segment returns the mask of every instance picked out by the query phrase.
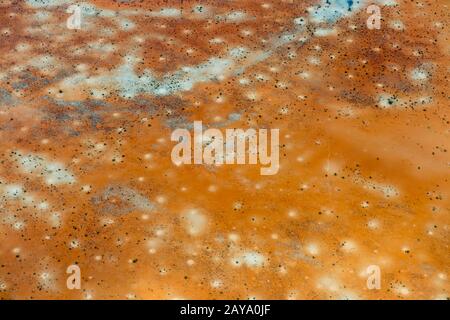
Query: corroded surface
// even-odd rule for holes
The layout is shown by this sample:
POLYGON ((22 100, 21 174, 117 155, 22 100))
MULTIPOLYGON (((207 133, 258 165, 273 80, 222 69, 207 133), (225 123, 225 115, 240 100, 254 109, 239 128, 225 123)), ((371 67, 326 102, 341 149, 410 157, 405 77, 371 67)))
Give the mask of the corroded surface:
POLYGON ((381 30, 368 30, 366 25, 368 1, 335 1, 315 8, 321 1, 201 1, 91 1, 83 5, 81 30, 66 28, 68 0, 1 1, 0 11, 0 298, 28 298, 161 299, 192 298, 334 299, 449 298, 449 237, 450 183, 448 79, 449 63, 449 1, 374 1, 383 9, 381 30), (280 169, 277 175, 261 176, 257 167, 244 165, 218 166, 194 165, 175 166, 170 160, 172 129, 189 127, 195 119, 215 128, 280 128, 280 169), (66 289, 66 268, 74 263, 81 267, 82 290, 66 289), (381 290, 368 290, 366 268, 378 264, 382 277, 381 290))

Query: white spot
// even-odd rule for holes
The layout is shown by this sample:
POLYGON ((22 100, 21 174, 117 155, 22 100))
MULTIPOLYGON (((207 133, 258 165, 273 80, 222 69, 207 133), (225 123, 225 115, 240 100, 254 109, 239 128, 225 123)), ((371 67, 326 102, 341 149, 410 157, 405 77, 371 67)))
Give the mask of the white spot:
POLYGON ((378 229, 380 228, 380 224, 381 224, 379 220, 375 219, 372 219, 367 222, 367 225, 370 230, 371 229, 378 229))
POLYGON ((296 18, 292 21, 294 21, 294 24, 298 25, 303 26, 306 24, 306 19, 303 17, 300 17, 296 18))
POLYGON ((420 68, 415 68, 417 69, 413 69, 410 74, 411 79, 415 81, 424 81, 428 80, 429 76, 429 74, 427 71, 420 68))
POLYGON ((231 241, 236 242, 238 242, 240 238, 238 234, 232 233, 228 235, 228 239, 231 241))
POLYGON ((207 224, 207 218, 201 213, 197 210, 196 209, 192 209, 183 215, 186 221, 185 227, 188 233, 193 236, 197 236, 201 234, 206 228, 207 224))
POLYGON ((80 245, 79 241, 76 239, 74 239, 70 241, 69 246, 72 248, 78 248, 80 245))
POLYGON ((369 202, 368 201, 364 201, 361 203, 361 207, 364 208, 368 208, 369 206, 369 202))
POLYGON ((222 286, 223 284, 223 282, 221 280, 217 279, 212 281, 211 282, 211 287, 216 288, 218 288, 222 286))
POLYGON ((21 186, 13 184, 9 185, 7 185, 4 189, 7 196, 12 198, 16 198, 23 194, 23 189, 21 186))
POLYGON ((341 243, 341 249, 346 252, 351 253, 357 251, 357 245, 354 241, 350 240, 346 240, 342 242, 341 243))
POLYGON ((390 23, 390 27, 393 29, 397 30, 402 31, 405 29, 404 26, 403 22, 399 20, 394 20, 396 21, 391 21, 390 23))
POLYGON ((249 267, 263 267, 266 261, 266 258, 261 254, 257 252, 253 251, 247 251, 249 252, 245 252, 242 256, 236 257, 232 259, 232 263, 237 266, 241 265, 241 264, 245 265, 249 267))
POLYGON ((317 244, 313 243, 310 243, 305 246, 306 251, 311 255, 315 256, 319 254, 319 248, 317 244))
POLYGON ((298 213, 298 211, 296 210, 289 210, 288 212, 288 216, 292 218, 293 218, 297 217, 298 213))
POLYGON ((335 35, 337 34, 337 30, 334 28, 319 28, 315 30, 314 35, 319 37, 323 37, 335 35))

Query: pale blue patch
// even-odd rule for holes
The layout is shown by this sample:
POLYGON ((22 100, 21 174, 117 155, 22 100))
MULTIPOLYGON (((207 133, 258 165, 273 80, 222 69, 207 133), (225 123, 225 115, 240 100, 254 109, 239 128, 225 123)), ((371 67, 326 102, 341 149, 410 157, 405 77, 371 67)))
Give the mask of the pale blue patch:
POLYGON ((162 8, 158 11, 152 12, 148 15, 153 17, 170 18, 178 18, 182 16, 182 12, 180 9, 174 8, 162 8))
POLYGON ((240 120, 241 116, 239 113, 231 113, 230 115, 229 113, 228 119, 231 121, 236 121, 240 120))
MULTIPOLYGON (((169 73, 158 79, 153 76, 152 71, 147 69, 140 75, 136 74, 134 57, 129 56, 125 59, 124 63, 111 72, 107 74, 87 79, 87 75, 83 73, 71 76, 63 82, 72 85, 85 84, 94 87, 107 84, 116 86, 123 97, 128 98, 133 98, 141 94, 149 93, 158 96, 166 96, 182 91, 189 91, 198 83, 213 81, 219 81, 230 75, 237 75, 244 72, 246 68, 269 58, 277 48, 295 40, 298 34, 287 33, 271 39, 270 48, 261 52, 252 52, 240 47, 231 49, 226 57, 220 58, 212 57, 205 62, 195 66, 187 66, 177 71, 169 73), (245 63, 240 63, 240 59, 245 59, 245 63)), ((333 23, 340 19, 350 15, 366 4, 366 0, 349 1, 345 0, 321 0, 321 4, 309 9, 310 13, 308 17, 297 21, 303 24, 310 20, 317 22, 326 22, 333 23)), ((117 16, 117 12, 110 10, 101 10, 88 3, 80 3, 84 16, 117 16)), ((27 3, 36 7, 53 6, 72 3, 68 0, 27 0, 27 3)), ((182 17, 182 11, 174 8, 164 8, 158 11, 151 12, 148 16, 169 17, 182 17)), ((226 16, 227 19, 236 20, 246 18, 245 12, 233 11, 226 16)), ((117 22, 128 23, 126 19, 118 19, 117 22)), ((47 62, 45 58, 44 61, 37 61, 45 64, 47 62)))
POLYGON ((123 19, 119 19, 118 24, 121 29, 125 31, 129 31, 135 28, 135 24, 131 20, 125 19, 121 18, 123 19))
POLYGON ((74 2, 70 0, 26 0, 27 4, 28 4, 31 6, 40 8, 44 7, 55 6, 59 6, 64 5, 71 4, 74 2))
POLYGON ((0 106, 11 106, 14 104, 14 100, 12 96, 7 90, 0 88, 0 106))
POLYGON ((117 69, 112 80, 117 83, 121 91, 122 96, 126 98, 133 98, 139 94, 150 93, 159 96, 164 96, 173 94, 179 91, 186 91, 191 90, 194 84, 199 82, 212 80, 223 72, 220 61, 215 61, 221 59, 210 59, 205 63, 195 67, 186 67, 177 72, 165 76, 161 79, 155 79, 149 70, 145 70, 141 76, 137 75, 134 70, 134 63, 127 61, 117 69))
POLYGON ((320 5, 317 5, 310 9, 310 21, 317 23, 328 23, 332 24, 335 23, 342 18, 349 16, 363 7, 368 4, 366 0, 357 0, 353 1, 343 0, 323 0, 320 5))
POLYGON ((400 101, 399 100, 395 95, 384 94, 380 94, 378 102, 380 107, 383 108, 389 108, 393 107, 398 106, 400 101))
POLYGON ((238 47, 230 50, 230 52, 229 52, 231 57, 239 59, 240 58, 244 58, 249 52, 246 48, 242 47, 238 47))
POLYGON ((34 15, 35 20, 42 23, 43 22, 48 21, 51 17, 51 13, 47 11, 44 11, 40 10, 42 11, 37 11, 34 15))
POLYGON ((415 81, 424 81, 428 80, 429 76, 429 75, 428 71, 425 70, 420 68, 416 68, 412 70, 410 74, 411 79, 415 81))
POLYGON ((320 37, 324 37, 336 34, 336 29, 330 28, 319 28, 314 31, 314 35, 320 37))

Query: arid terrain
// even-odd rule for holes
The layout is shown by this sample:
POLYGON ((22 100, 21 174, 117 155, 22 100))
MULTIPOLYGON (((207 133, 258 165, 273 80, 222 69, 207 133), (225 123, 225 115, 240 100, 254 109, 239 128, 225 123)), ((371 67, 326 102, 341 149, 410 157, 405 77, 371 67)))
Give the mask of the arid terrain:
POLYGON ((66 0, 0 0, 0 299, 450 299, 450 165, 449 42, 450 0, 274 1, 175 1, 91 0, 77 3, 81 9, 81 28, 68 28, 68 7, 77 2, 66 0), (256 165, 175 165, 171 160, 171 133, 178 128, 191 129, 195 120, 211 128, 280 129, 279 172, 264 177, 256 165), (368 29, 366 8, 373 3, 381 8, 381 28, 368 29), (69 289, 66 284, 70 265, 77 265, 81 272, 81 289, 69 289), (369 266, 380 268, 381 288, 368 288, 369 266))

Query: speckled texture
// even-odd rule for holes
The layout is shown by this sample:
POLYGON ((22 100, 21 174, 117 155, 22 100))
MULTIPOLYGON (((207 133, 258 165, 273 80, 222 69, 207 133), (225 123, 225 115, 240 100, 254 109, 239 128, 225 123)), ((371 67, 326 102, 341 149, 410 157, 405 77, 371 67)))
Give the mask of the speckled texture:
POLYGON ((0 1, 0 298, 7 299, 436 299, 449 299, 450 128, 449 121, 449 0, 395 1, 294 1, 117 1, 95 0, 83 2, 81 30, 67 28, 69 0, 0 1), (257 167, 248 165, 174 165, 171 160, 171 132, 177 128, 191 128, 195 119, 212 128, 276 128, 280 130, 280 169, 277 175, 261 176, 257 167), (368 30, 366 7, 374 2, 382 8, 381 29, 368 30), (68 290, 66 268, 75 264, 81 268, 81 290, 68 290), (381 271, 381 289, 367 289, 367 266, 378 265, 381 271))

